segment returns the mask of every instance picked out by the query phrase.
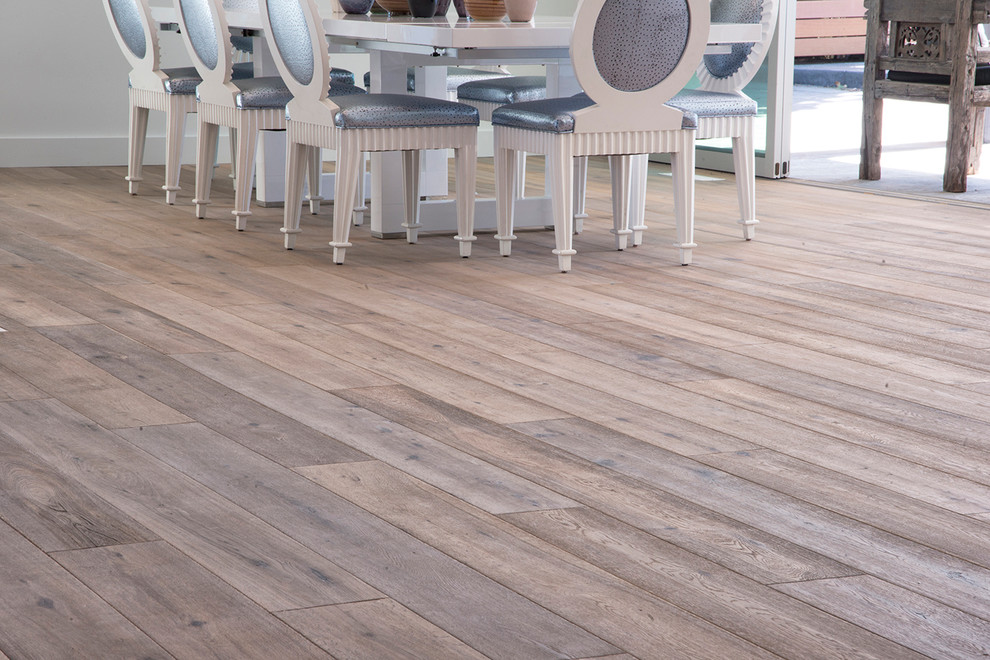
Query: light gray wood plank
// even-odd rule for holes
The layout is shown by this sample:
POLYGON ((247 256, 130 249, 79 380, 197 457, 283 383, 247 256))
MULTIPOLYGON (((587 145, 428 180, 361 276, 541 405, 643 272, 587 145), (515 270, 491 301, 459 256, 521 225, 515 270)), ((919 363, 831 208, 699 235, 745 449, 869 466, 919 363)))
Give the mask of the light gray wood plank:
POLYGON ((377 660, 384 658, 399 660, 420 660, 424 658, 435 660, 482 660, 486 657, 389 598, 369 601, 283 612, 279 613, 279 617, 336 658, 359 660, 377 660))
MULTIPOLYGON (((136 389, 144 391, 167 405, 260 453, 284 464, 295 465, 366 459, 364 454, 339 442, 319 431, 299 423, 225 387, 180 363, 106 328, 95 326, 46 329, 47 334, 58 343, 136 389), (156 375, 152 381, 147 378, 148 372, 156 375)), ((268 376, 266 371, 258 375, 242 374, 247 381, 268 376)))
MULTIPOLYGON (((265 607, 275 610, 313 606, 379 597, 379 593, 353 577, 331 561, 311 551, 191 479, 145 454, 115 435, 94 427, 61 405, 46 401, 0 407, 0 419, 12 439, 64 472, 265 607)), ((172 430, 194 441, 208 442, 214 435, 192 424, 172 430)))
POLYGON ((101 498, 75 480, 35 457, 0 432, 0 513, 5 521, 45 552, 154 540, 158 537, 117 508, 101 498))
POLYGON ((794 599, 784 597, 772 587, 762 585, 598 513, 587 509, 576 509, 501 516, 517 526, 635 585, 783 657, 909 657, 906 649, 794 599))
POLYGON ((575 506, 575 502, 554 492, 488 464, 431 438, 288 376, 237 355, 199 355, 182 356, 183 363, 277 411, 292 415, 299 421, 383 462, 387 463, 493 513, 575 506))
POLYGON ((165 658, 172 657, 116 610, 4 522, 0 520, 0 582, 3 586, 3 596, 0 600, 0 648, 13 658, 118 657, 165 658))
POLYGON ((346 393, 352 401, 535 482, 656 536, 759 581, 774 582, 851 574, 849 567, 723 516, 611 470, 609 464, 586 461, 567 451, 565 438, 561 447, 545 441, 546 434, 607 445, 623 441, 612 439, 618 433, 571 419, 523 425, 519 432, 477 418, 416 392, 401 388, 370 388, 346 393))
POLYGON ((345 466, 315 466, 298 470, 329 489, 541 605, 556 612, 635 656, 674 657, 771 657, 764 650, 634 587, 595 567, 515 530, 512 526, 486 515, 388 466, 378 463, 364 463, 345 466))
POLYGON ((957 658, 961 660, 990 655, 990 625, 984 612, 983 618, 967 614, 904 588, 883 581, 872 576, 865 575, 843 578, 776 585, 777 589, 900 643, 933 658, 957 658))
POLYGON ((325 652, 238 592, 164 542, 151 542, 142 544, 60 552, 53 555, 59 563, 132 621, 175 657, 250 658, 265 659, 275 657, 310 658, 329 658, 325 652))
POLYGON ((207 446, 168 427, 157 427, 135 437, 143 449, 185 473, 324 556, 425 619, 490 657, 511 660, 607 655, 617 650, 565 619, 537 605, 303 477, 221 438, 207 446))

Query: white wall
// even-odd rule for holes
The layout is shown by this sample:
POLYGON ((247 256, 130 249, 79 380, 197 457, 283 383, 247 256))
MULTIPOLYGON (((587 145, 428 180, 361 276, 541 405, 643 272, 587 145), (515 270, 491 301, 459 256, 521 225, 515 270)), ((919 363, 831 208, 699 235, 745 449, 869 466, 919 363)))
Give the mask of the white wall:
MULTIPOLYGON (((4 25, 4 36, 0 41, 0 167, 116 165, 126 164, 128 123, 127 112, 127 65, 111 32, 101 0, 0 0, 0 25, 4 25)), ((145 161, 149 164, 164 163, 164 124, 159 113, 152 112, 145 161)), ((178 34, 161 33, 162 59, 166 66, 185 66, 191 62, 178 34)), ((333 64, 353 70, 359 79, 368 68, 368 57, 363 55, 335 56, 333 64)), ((576 0, 540 0, 541 15, 571 14, 576 0)), ((192 117, 187 122, 183 161, 189 163, 194 155, 195 123, 192 117)), ((152 6, 171 6, 171 0, 151 0, 152 6)), ((332 0, 318 0, 324 11, 332 0)), ((219 154, 230 153, 222 145, 219 154)), ((242 3, 249 0, 228 0, 242 3)))

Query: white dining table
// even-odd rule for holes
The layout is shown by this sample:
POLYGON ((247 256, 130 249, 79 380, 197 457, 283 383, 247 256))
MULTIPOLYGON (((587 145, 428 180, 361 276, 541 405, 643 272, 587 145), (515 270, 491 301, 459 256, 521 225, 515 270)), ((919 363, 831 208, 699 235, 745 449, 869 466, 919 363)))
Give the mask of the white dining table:
MULTIPOLYGON (((430 18, 376 14, 361 15, 333 14, 324 18, 324 27, 332 52, 365 52, 370 55, 372 92, 406 93, 408 67, 416 67, 416 93, 446 99, 446 65, 545 65, 549 96, 566 96, 581 91, 570 63, 569 50, 573 16, 537 16, 530 22, 480 21, 459 18, 451 11, 449 16, 430 18)), ((402 180, 399 154, 371 154, 370 225, 371 235, 382 238, 405 236, 401 189, 388 183, 402 180)), ((447 152, 429 152, 424 156, 420 195, 426 198, 421 205, 421 232, 456 230, 455 206, 450 199, 429 199, 447 195, 447 152)), ((267 137, 260 147, 256 194, 261 204, 281 201, 284 184, 284 147, 276 135, 267 137)), ((760 25, 712 23, 709 34, 709 52, 718 52, 734 42, 759 41, 760 25)), ((517 227, 548 226, 550 217, 549 196, 518 199, 515 214, 517 227)), ((249 10, 226 10, 230 27, 245 30, 247 34, 261 35, 261 15, 249 10)), ((475 208, 475 226, 478 232, 495 229, 494 199, 478 199, 475 208)), ((272 75, 277 73, 264 39, 256 39, 255 59, 257 75, 272 75)), ((176 18, 174 8, 153 8, 153 17, 164 26, 174 25, 176 18)))

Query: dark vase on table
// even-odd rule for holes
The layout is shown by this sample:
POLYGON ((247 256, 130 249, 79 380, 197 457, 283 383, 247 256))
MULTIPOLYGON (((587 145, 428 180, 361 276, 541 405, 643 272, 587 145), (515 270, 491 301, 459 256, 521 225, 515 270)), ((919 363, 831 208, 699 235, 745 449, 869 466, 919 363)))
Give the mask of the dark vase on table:
POLYGON ((468 16, 464 0, 452 0, 457 14, 459 18, 467 18, 468 16))
POLYGON ((438 0, 407 0, 408 2, 409 9, 413 17, 422 18, 433 17, 436 12, 438 0))
POLYGON ((434 16, 446 16, 451 0, 438 0, 436 10, 434 16))

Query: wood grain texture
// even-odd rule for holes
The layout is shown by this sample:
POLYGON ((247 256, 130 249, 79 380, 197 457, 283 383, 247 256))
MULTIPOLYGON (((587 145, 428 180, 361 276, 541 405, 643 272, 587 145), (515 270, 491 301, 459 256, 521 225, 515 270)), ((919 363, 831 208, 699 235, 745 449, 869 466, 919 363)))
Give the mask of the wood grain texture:
MULTIPOLYGON (((781 181, 757 181, 761 231, 745 243, 727 213, 737 205, 734 179, 718 173, 696 178, 696 263, 677 267, 668 168, 651 162, 644 244, 615 252, 605 161, 591 159, 585 229, 575 240, 575 268, 564 277, 554 268, 552 232, 519 231, 511 258, 502 258, 491 235, 480 234, 469 259, 459 259, 448 235, 422 235, 418 244, 373 239, 365 227, 353 228, 354 262, 331 267, 329 212, 307 217, 293 252, 282 249, 282 209, 256 207, 248 231, 235 232, 222 220, 196 220, 187 202, 168 207, 158 194, 127 195, 123 167, 0 169, 0 487, 0 657, 204 657, 287 656, 414 657, 718 659, 729 657, 976 657, 985 652, 990 606, 990 271, 986 209, 961 198, 932 201, 781 181)), ((493 191, 491 161, 480 161, 479 192, 493 191)), ((543 158, 533 158, 528 189, 538 195, 543 158)), ((213 201, 229 206, 233 187, 218 179, 213 201)))
POLYGON ((58 562, 119 611, 127 611, 127 617, 176 657, 213 657, 270 658, 282 655, 295 658, 327 658, 326 653, 181 553, 162 541, 94 549, 59 552, 54 555, 58 562))

